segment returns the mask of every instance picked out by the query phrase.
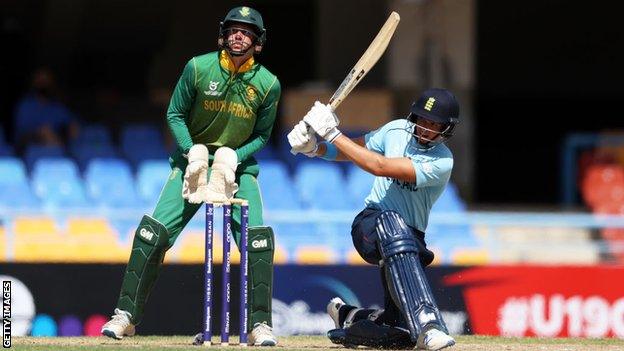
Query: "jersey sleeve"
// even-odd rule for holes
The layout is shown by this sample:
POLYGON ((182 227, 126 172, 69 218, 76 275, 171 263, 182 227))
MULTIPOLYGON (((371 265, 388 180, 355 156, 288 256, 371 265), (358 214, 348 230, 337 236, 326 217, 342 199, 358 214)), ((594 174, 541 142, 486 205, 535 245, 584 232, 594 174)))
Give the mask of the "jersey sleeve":
POLYGON ((170 101, 167 113, 167 122, 170 129, 179 148, 185 153, 194 145, 186 123, 193 102, 195 98, 196 91, 195 86, 196 74, 195 61, 193 57, 186 65, 176 85, 170 101))
POLYGON ((420 162, 412 159, 412 161, 416 175, 416 183, 417 187, 421 187, 438 186, 446 184, 446 183, 450 177, 453 165, 453 158, 440 158, 432 161, 420 162))
POLYGON ((257 112, 257 117, 253 132, 247 141, 244 142, 236 151, 239 162, 245 161, 255 153, 265 146, 271 134, 275 121, 277 110, 277 108, 281 93, 281 87, 278 79, 275 77, 271 87, 269 90, 257 112))
POLYGON ((367 149, 383 154, 385 149, 385 137, 388 129, 387 124, 376 130, 370 132, 365 135, 365 144, 367 149))

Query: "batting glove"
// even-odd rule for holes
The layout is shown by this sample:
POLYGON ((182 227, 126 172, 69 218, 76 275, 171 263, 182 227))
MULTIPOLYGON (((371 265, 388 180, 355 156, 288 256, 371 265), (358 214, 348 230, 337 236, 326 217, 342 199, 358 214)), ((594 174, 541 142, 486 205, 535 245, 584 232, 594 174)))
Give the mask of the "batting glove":
POLYGON ((340 135, 343 134, 337 128, 339 122, 338 118, 331 109, 329 105, 325 105, 316 100, 314 105, 303 118, 303 121, 307 123, 317 134, 327 141, 331 143, 340 135))

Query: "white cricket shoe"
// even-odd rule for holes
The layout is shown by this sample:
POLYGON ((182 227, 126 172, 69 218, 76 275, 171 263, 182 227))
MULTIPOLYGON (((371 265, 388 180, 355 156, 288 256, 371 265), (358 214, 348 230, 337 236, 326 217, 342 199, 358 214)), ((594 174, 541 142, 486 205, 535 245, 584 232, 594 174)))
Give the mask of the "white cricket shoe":
POLYGON ((417 344, 418 349, 431 350, 438 350, 455 345, 455 340, 447 334, 437 329, 432 328, 420 335, 418 339, 417 344))
POLYGON ((115 309, 110 321, 103 325, 101 332, 103 335, 119 340, 126 336, 134 336, 135 332, 135 325, 131 323, 130 319, 131 317, 130 313, 119 309, 115 309))
POLYGON ((331 317, 334 322, 335 326, 335 328, 341 328, 341 326, 339 322, 339 311, 340 307, 344 306, 345 302, 339 297, 333 297, 335 298, 331 299, 327 305, 326 309, 329 316, 331 317))
POLYGON ((255 346, 277 346, 277 338, 273 335, 272 328, 265 323, 256 323, 253 328, 248 338, 248 344, 255 346))

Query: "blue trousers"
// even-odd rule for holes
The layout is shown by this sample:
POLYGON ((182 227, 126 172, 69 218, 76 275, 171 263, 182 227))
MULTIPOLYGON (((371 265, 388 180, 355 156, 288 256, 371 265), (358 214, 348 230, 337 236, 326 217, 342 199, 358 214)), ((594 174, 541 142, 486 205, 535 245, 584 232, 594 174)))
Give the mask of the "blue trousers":
MULTIPOLYGON (((367 262, 374 265, 379 265, 382 258, 377 244, 378 240, 376 230, 376 219, 383 211, 371 208, 366 208, 357 215, 353 221, 351 230, 352 240, 355 248, 361 257, 367 262)), ((382 267, 381 272, 381 278, 384 291, 384 313, 378 318, 377 322, 393 326, 405 327, 402 314, 392 299, 384 271, 382 267)), ((409 227, 415 237, 417 245, 419 246, 419 259, 424 268, 430 264, 434 258, 434 253, 427 249, 424 239, 425 234, 415 228, 409 227)), ((362 319, 371 312, 367 310, 362 311, 362 319)))

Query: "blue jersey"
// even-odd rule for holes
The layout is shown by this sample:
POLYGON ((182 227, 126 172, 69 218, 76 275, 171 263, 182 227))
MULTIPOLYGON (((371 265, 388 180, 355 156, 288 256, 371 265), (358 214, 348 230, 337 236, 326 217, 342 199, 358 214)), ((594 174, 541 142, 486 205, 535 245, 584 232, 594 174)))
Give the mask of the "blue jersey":
POLYGON ((403 218, 407 224, 423 232, 427 228, 429 213, 434 203, 442 193, 450 177, 453 165, 453 157, 451 151, 443 144, 439 144, 427 150, 419 149, 417 140, 411 132, 413 125, 405 119, 391 121, 379 129, 366 134, 365 139, 367 148, 390 158, 397 158, 406 157, 411 159, 416 176, 416 183, 411 183, 387 177, 375 177, 371 192, 365 201, 367 207, 385 210, 396 210, 403 218))

